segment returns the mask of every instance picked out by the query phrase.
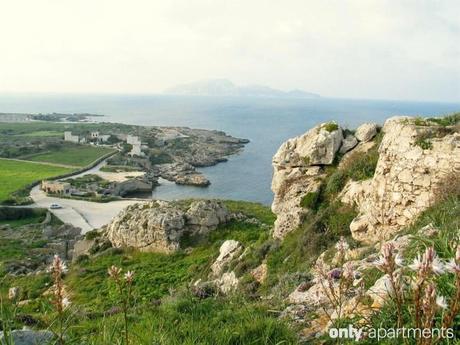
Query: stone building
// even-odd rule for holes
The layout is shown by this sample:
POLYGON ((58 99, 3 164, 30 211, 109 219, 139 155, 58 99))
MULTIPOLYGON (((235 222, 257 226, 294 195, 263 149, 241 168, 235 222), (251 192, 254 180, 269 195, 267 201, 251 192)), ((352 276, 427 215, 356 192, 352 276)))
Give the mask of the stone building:
POLYGON ((54 194, 56 194, 69 195, 71 191, 71 187, 70 183, 63 182, 57 181, 51 181, 43 180, 41 183, 41 189, 47 193, 54 194))
POLYGON ((64 140, 67 141, 71 142, 78 143, 80 142, 79 137, 80 136, 74 135, 73 136, 71 131, 65 131, 64 134, 64 140))

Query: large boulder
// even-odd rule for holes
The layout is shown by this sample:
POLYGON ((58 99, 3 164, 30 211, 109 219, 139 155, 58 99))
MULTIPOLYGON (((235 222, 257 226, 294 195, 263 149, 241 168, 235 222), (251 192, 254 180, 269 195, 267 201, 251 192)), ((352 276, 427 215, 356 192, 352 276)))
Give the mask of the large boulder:
POLYGON ((274 238, 283 238, 290 232, 299 226, 305 216, 309 211, 309 207, 301 202, 304 198, 318 191, 321 183, 321 178, 325 176, 321 166, 333 163, 335 156, 341 145, 343 137, 341 128, 334 123, 323 123, 313 128, 304 134, 283 143, 273 158, 274 173, 271 187, 274 194, 274 200, 272 204, 272 210, 277 216, 273 234, 274 238))
POLYGON ((154 201, 149 203, 131 205, 118 214, 107 227, 106 235, 114 247, 131 247, 146 251, 164 252, 169 253, 179 249, 181 237, 186 233, 192 234, 199 233, 207 233, 212 230, 216 229, 219 224, 227 221, 230 217, 228 211, 222 203, 217 201, 195 201, 185 210, 177 204, 173 202, 159 201, 154 201))
POLYGON ((339 151, 342 154, 344 154, 349 151, 353 149, 358 143, 358 141, 354 135, 349 134, 343 139, 342 144, 339 151))
POLYGON ((361 142, 366 142, 372 140, 375 135, 377 134, 379 126, 377 124, 373 123, 364 123, 358 127, 355 133, 355 138, 361 142))

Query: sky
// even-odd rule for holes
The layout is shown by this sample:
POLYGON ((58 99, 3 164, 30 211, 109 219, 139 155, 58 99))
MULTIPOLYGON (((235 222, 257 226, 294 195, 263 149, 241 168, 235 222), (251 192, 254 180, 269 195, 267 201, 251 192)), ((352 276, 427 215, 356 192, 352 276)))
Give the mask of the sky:
POLYGON ((171 86, 203 79, 226 78, 239 85, 260 84, 284 90, 301 89, 328 97, 447 101, 460 102, 460 1, 454 0, 165 0, 0 0, 0 92, 107 93, 158 93, 171 86))

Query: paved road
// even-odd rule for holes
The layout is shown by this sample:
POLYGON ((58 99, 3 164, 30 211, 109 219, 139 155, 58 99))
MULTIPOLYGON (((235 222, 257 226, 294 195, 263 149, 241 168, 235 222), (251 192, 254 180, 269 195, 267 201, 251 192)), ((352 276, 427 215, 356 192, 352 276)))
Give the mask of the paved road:
POLYGON ((40 190, 39 186, 35 186, 31 191, 30 195, 36 204, 32 206, 47 208, 53 203, 57 203, 63 207, 62 209, 50 210, 53 214, 64 222, 71 224, 82 229, 82 233, 85 233, 109 223, 120 211, 129 205, 141 202, 145 202, 140 200, 126 200, 114 201, 107 203, 101 203, 52 197, 47 196, 44 192, 40 190))

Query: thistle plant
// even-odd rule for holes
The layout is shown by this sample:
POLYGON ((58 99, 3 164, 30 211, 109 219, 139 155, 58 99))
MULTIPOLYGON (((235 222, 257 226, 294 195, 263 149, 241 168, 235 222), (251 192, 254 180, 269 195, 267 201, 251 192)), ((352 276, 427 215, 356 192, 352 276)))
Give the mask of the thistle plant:
POLYGON ((123 314, 124 328, 124 339, 125 345, 129 345, 129 321, 128 316, 132 294, 132 287, 134 280, 134 271, 127 271, 122 277, 122 269, 115 266, 111 266, 108 270, 108 274, 110 278, 114 281, 117 287, 121 301, 121 305, 123 314))
POLYGON ((52 276, 53 282, 52 293, 52 303, 57 313, 58 331, 55 333, 57 337, 57 343, 60 345, 64 345, 64 338, 66 330, 65 323, 66 325, 66 319, 65 310, 69 307, 71 303, 69 298, 66 292, 63 280, 63 276, 67 271, 67 267, 64 261, 57 255, 55 255, 52 263, 49 269, 52 276))

